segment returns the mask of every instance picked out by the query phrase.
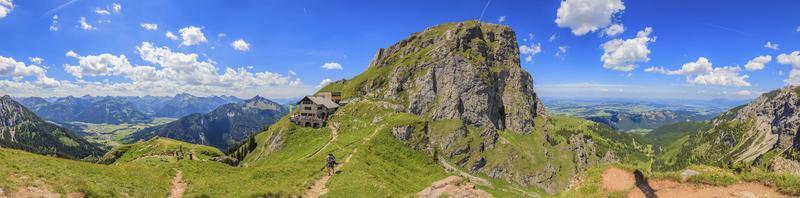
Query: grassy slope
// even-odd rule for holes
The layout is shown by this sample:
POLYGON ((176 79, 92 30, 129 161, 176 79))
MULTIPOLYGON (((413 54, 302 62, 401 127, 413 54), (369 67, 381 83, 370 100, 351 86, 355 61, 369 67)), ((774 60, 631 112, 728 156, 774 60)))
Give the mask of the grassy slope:
POLYGON ((21 187, 34 186, 47 189, 62 194, 73 192, 82 192, 88 196, 103 197, 120 197, 127 195, 134 197, 162 197, 167 195, 173 173, 171 169, 173 165, 149 161, 143 161, 115 166, 101 165, 38 155, 16 150, 4 149, 0 148, 0 188, 7 192, 11 192, 21 187))
POLYGON ((187 160, 190 156, 202 160, 206 160, 212 157, 222 156, 225 154, 213 147, 202 145, 192 144, 167 138, 158 137, 150 140, 126 145, 119 146, 108 152, 101 160, 110 163, 124 163, 133 161, 152 156, 174 155, 177 153, 187 160))

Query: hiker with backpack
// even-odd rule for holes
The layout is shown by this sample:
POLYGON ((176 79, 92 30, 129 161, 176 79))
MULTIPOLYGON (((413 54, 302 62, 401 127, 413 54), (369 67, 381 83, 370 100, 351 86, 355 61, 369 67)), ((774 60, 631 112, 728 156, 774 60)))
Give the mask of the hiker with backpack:
POLYGON ((326 167, 328 172, 328 175, 331 176, 335 173, 335 166, 338 165, 335 158, 333 154, 328 154, 327 157, 326 167))

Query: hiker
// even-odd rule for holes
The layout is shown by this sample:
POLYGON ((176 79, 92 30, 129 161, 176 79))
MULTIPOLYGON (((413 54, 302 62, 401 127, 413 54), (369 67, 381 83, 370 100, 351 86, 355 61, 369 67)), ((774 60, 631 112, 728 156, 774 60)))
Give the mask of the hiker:
POLYGON ((335 158, 333 154, 329 154, 328 153, 327 158, 326 166, 328 173, 329 176, 333 175, 335 170, 334 169, 335 166, 338 165, 335 158))

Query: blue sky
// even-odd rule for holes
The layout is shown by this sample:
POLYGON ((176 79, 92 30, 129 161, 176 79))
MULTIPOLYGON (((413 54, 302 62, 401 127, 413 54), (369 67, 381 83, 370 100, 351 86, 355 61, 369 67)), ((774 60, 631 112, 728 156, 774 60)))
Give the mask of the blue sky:
POLYGON ((545 97, 593 97, 709 99, 714 98, 752 98, 763 92, 800 82, 799 70, 794 81, 789 80, 791 71, 800 69, 800 55, 791 53, 800 49, 800 1, 672 1, 638 0, 511 1, 493 0, 423 1, 241 1, 81 0, 0 0, 0 93, 17 96, 112 95, 172 95, 178 92, 187 92, 198 95, 233 95, 244 97, 260 95, 272 98, 287 98, 312 93, 324 79, 351 78, 364 70, 378 48, 387 47, 415 32, 437 24, 474 19, 511 26, 517 33, 519 45, 538 49, 522 55, 522 66, 534 76, 535 90, 545 97), (770 60, 760 69, 749 70, 744 66, 759 56, 769 56, 770 60), (614 23, 623 26, 624 32, 613 35, 604 34, 614 23), (156 24, 158 29, 146 30, 142 24, 156 24), (596 31, 588 32, 578 27, 594 27, 596 31), (178 38, 170 39, 165 35, 170 31, 178 38), (232 45, 239 39, 239 51, 232 45), (607 53, 609 58, 600 60, 607 53))

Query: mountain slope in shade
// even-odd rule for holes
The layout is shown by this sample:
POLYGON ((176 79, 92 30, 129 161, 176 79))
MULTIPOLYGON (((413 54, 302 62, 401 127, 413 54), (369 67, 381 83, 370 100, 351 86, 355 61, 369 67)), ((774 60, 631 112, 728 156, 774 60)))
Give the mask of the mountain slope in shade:
POLYGON ((102 151, 97 147, 91 144, 85 140, 71 133, 66 129, 44 121, 8 96, 3 96, 0 100, 0 146, 4 147, 13 148, 46 155, 55 155, 61 157, 77 159, 83 158, 89 156, 98 156, 102 155, 102 151))
POLYGON ((170 138, 191 143, 210 145, 224 150, 231 146, 235 145, 246 138, 253 133, 258 132, 275 122, 288 113, 288 109, 274 102, 264 98, 258 96, 240 103, 232 103, 221 106, 207 114, 203 114, 195 113, 164 125, 147 128, 133 134, 125 139, 132 141, 149 139, 155 136, 170 138))

